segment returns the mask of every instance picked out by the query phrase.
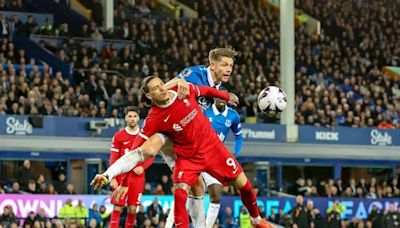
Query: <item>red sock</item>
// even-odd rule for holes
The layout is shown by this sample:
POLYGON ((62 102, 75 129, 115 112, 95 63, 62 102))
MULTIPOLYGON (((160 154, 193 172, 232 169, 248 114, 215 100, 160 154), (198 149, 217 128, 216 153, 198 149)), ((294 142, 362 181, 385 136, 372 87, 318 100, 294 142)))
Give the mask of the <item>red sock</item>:
POLYGON ((188 213, 186 209, 186 205, 187 197, 188 196, 187 192, 183 189, 177 188, 179 189, 175 189, 174 194, 174 201, 175 206, 174 209, 175 227, 178 228, 185 228, 189 227, 189 222, 188 213))
POLYGON ((243 203, 249 212, 250 216, 254 218, 258 217, 259 215, 256 196, 253 191, 252 188, 250 181, 247 181, 247 182, 243 187, 239 188, 241 199, 243 203))
POLYGON ((120 219, 121 212, 119 211, 113 210, 111 214, 110 225, 109 223, 109 228, 117 228, 119 227, 120 219))
POLYGON ((125 228, 133 228, 135 223, 136 214, 133 214, 127 213, 127 215, 125 223, 125 228))

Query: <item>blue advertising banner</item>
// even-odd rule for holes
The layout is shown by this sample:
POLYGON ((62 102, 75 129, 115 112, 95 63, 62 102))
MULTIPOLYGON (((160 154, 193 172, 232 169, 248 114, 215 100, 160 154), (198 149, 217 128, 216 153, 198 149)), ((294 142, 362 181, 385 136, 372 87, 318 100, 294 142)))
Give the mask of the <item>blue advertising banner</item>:
MULTIPOLYGON (((91 118, 69 117, 43 116, 43 128, 36 128, 29 122, 29 116, 15 115, 0 115, 0 126, 5 126, 0 128, 0 135, 36 136, 50 136, 73 137, 91 137, 91 136, 111 138, 115 132, 119 130, 125 123, 124 119, 106 118, 91 118), (91 121, 96 121, 100 123, 105 122, 107 123, 107 127, 103 128, 98 135, 95 130, 91 130, 89 126, 91 121)), ((277 142, 284 142, 286 139, 286 129, 284 125, 260 124, 242 124, 242 132, 244 140, 255 142, 264 142, 268 141, 277 142)), ((227 138, 228 141, 233 141, 234 137, 233 134, 229 134, 227 138)))
POLYGON ((123 120, 116 119, 112 118, 108 119, 100 118, 90 118, 68 117, 46 116, 43 117, 43 127, 35 128, 29 120, 29 116, 17 115, 0 115, 0 126, 0 135, 34 136, 49 136, 84 137, 96 136, 101 137, 112 137, 114 133, 120 129, 121 124, 124 124, 123 120), (107 122, 108 127, 102 129, 100 135, 94 130, 90 130, 90 121, 107 122))
MULTIPOLYGON (((26 217, 30 211, 36 212, 42 207, 50 218, 57 215, 67 199, 73 199, 73 205, 76 205, 78 200, 81 199, 86 207, 90 207, 95 203, 100 206, 103 204, 110 213, 113 207, 110 201, 110 195, 49 195, 27 194, 2 194, 0 197, 0 214, 2 214, 4 206, 8 205, 11 206, 18 217, 26 217)), ((374 204, 380 211, 386 211, 392 202, 397 209, 399 198, 378 199, 374 200, 369 199, 349 198, 337 198, 347 209, 342 213, 342 217, 347 219, 355 217, 365 219, 374 204)), ((258 205, 263 208, 268 217, 274 208, 276 212, 280 209, 283 209, 284 213, 289 213, 295 205, 295 198, 258 197, 258 205)), ((157 198, 158 202, 162 207, 164 212, 167 212, 170 207, 174 197, 170 195, 143 195, 141 202, 146 208, 157 198)), ((242 206, 242 202, 238 196, 223 196, 221 200, 221 206, 220 213, 224 212, 226 207, 231 207, 233 211, 234 217, 238 217, 242 206)), ((319 209, 324 216, 327 209, 332 205, 333 200, 329 198, 310 198, 314 203, 314 207, 319 209)), ((209 199, 207 195, 204 200, 204 204, 206 212, 209 204, 209 199)))
POLYGON ((302 143, 329 144, 337 144, 360 145, 389 146, 400 146, 400 130, 396 129, 387 129, 365 128, 360 128, 356 129, 347 127, 339 127, 331 129, 330 128, 326 128, 310 126, 299 126, 299 142, 302 143))
MULTIPOLYGON (((284 125, 274 124, 247 124, 241 123, 242 129, 242 134, 244 141, 261 142, 282 142, 286 141, 286 128, 284 125)), ((234 136, 232 132, 230 132, 227 138, 227 141, 234 141, 234 136)))

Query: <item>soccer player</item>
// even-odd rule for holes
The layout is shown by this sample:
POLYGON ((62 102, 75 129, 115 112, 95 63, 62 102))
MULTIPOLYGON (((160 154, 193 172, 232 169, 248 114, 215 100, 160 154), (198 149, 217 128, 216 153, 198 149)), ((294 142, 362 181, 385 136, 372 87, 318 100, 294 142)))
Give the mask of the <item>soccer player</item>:
MULTIPOLYGON (((217 133, 221 141, 224 142, 230 130, 234 133, 235 137, 234 154, 236 158, 239 154, 242 147, 243 139, 241 129, 240 117, 237 111, 228 107, 226 101, 222 99, 215 98, 214 104, 210 107, 206 109, 204 113, 208 118, 214 129, 217 133)), ((219 212, 221 196, 222 194, 223 186, 218 180, 207 173, 203 171, 202 176, 208 189, 210 196, 210 204, 207 211, 206 222, 206 227, 208 228, 213 226, 217 217, 219 212)), ((220 87, 220 91, 228 91, 224 88, 220 87)))
MULTIPOLYGON (((219 88, 222 82, 228 82, 230 76, 233 70, 234 62, 234 58, 237 54, 237 52, 230 48, 215 48, 210 51, 208 56, 209 62, 209 66, 204 65, 192 66, 186 68, 179 73, 177 77, 166 84, 166 88, 170 88, 179 83, 174 83, 176 80, 183 79, 188 82, 197 85, 208 86, 216 88, 219 88)), ((193 195, 189 195, 189 213, 196 226, 206 226, 206 220, 215 221, 216 217, 215 213, 218 214, 219 208, 214 204, 210 204, 207 215, 207 219, 205 219, 203 202, 204 188, 204 184, 200 179, 201 183, 198 182, 193 189, 193 195)), ((205 110, 210 107, 213 102, 213 98, 202 96, 198 98, 198 102, 203 110, 205 110)), ((206 173, 202 173, 202 176, 208 186, 216 184, 222 185, 217 180, 206 173)), ((189 89, 185 89, 186 84, 181 81, 178 91, 178 97, 183 99, 189 89)), ((173 223, 174 210, 171 210, 167 219, 166 228, 171 228, 173 223)), ((164 158, 172 170, 175 162, 171 162, 167 154, 164 158)), ((219 193, 210 192, 210 195, 215 195, 219 193)), ((163 150, 162 156, 165 154, 165 150, 163 150)), ((209 189, 209 191, 213 191, 213 188, 209 189)), ((217 198, 215 202, 218 202, 217 198)))
MULTIPOLYGON (((256 227, 272 227, 267 221, 262 220, 258 212, 257 200, 250 183, 236 159, 226 148, 212 128, 207 118, 203 114, 196 100, 199 96, 217 97, 237 104, 238 100, 236 96, 209 87, 190 85, 190 95, 184 100, 177 99, 177 93, 172 90, 166 90, 161 79, 152 75, 143 80, 141 90, 145 97, 152 102, 152 107, 146 119, 143 127, 133 146, 136 149, 120 158, 102 174, 96 175, 91 184, 96 188, 105 184, 116 175, 130 171, 136 164, 156 155, 165 141, 165 136, 156 132, 161 132, 167 135, 173 140, 174 148, 177 158, 173 173, 175 188, 174 194, 175 206, 175 227, 189 227, 189 222, 186 207, 188 192, 198 179, 201 172, 207 172, 226 186, 232 180, 239 189, 242 201, 248 210, 251 217, 252 225, 256 227), (143 143, 149 138, 148 144, 143 143)), ((126 193, 126 189, 122 193, 126 193)))
MULTIPOLYGON (((118 188, 124 176, 128 175, 127 180, 129 186, 128 195, 125 197, 115 199, 113 196, 111 202, 114 206, 110 220, 110 228, 117 228, 119 227, 121 211, 126 204, 128 207, 128 211, 125 224, 126 228, 130 228, 134 226, 136 214, 136 208, 140 203, 145 181, 145 175, 144 170, 148 168, 152 163, 152 159, 146 161, 143 163, 139 163, 133 170, 133 171, 126 174, 122 174, 115 177, 111 180, 110 185, 113 191, 118 188)), ((140 129, 138 125, 140 111, 137 107, 131 106, 127 106, 124 111, 125 113, 125 120, 127 124, 127 127, 115 133, 113 139, 110 151, 110 165, 114 164, 114 162, 130 150, 135 140, 139 133, 140 129)))

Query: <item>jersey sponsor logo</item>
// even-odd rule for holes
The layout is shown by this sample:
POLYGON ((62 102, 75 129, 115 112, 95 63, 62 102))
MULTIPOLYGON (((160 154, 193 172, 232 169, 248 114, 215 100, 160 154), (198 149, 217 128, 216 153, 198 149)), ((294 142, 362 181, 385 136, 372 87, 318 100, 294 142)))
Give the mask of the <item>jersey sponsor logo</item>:
POLYGON ((124 144, 125 145, 126 145, 130 143, 131 142, 127 141, 122 143, 124 144))
POLYGON ((27 121, 29 120, 24 120, 22 123, 17 119, 13 117, 8 117, 6 120, 6 126, 7 124, 6 132, 7 134, 24 135, 28 134, 32 134, 33 128, 33 126, 27 121))
POLYGON ((168 115, 164 120, 164 122, 167 122, 170 117, 170 115, 168 115))
POLYGON ((228 119, 225 121, 225 126, 228 127, 230 127, 232 125, 232 121, 228 119))
POLYGON ((184 127, 188 124, 194 119, 198 112, 197 109, 193 109, 191 112, 180 121, 180 124, 184 127))
POLYGON ((184 129, 178 124, 173 124, 173 129, 177 132, 181 131, 184 129))

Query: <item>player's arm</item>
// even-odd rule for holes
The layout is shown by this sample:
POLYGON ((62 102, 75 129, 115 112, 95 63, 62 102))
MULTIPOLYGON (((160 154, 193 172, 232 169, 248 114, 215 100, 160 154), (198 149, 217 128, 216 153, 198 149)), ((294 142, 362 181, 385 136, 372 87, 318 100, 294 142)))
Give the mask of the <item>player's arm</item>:
POLYGON ((233 122, 231 126, 231 129, 235 136, 234 153, 235 156, 238 157, 242 148, 243 143, 243 139, 241 127, 240 117, 238 113, 236 112, 235 111, 235 116, 233 122))
POLYGON ((143 162, 150 157, 154 157, 161 148, 163 144, 162 136, 156 134, 152 140, 147 140, 149 135, 153 135, 157 130, 157 121, 148 121, 148 123, 144 126, 139 134, 140 137, 136 137, 132 148, 136 148, 135 149, 127 153, 120 158, 116 161, 102 174, 96 175, 91 184, 96 188, 98 188, 108 183, 108 181, 118 175, 131 171, 139 162, 143 162))
MULTIPOLYGON (((121 150, 121 142, 119 139, 117 134, 115 134, 112 140, 112 142, 110 150, 110 157, 109 162, 111 166, 120 156, 122 152, 123 153, 121 150)), ((118 187, 119 183, 123 177, 121 176, 122 177, 117 180, 116 178, 111 179, 111 181, 110 185, 112 189, 114 189, 118 187)))
POLYGON ((235 106, 239 103, 239 99, 238 98, 235 94, 226 92, 225 91, 221 91, 212 87, 206 86, 201 86, 190 84, 190 90, 195 93, 196 97, 204 96, 207 97, 214 97, 222 99, 228 101, 228 103, 235 106))

